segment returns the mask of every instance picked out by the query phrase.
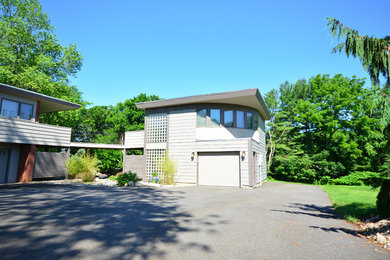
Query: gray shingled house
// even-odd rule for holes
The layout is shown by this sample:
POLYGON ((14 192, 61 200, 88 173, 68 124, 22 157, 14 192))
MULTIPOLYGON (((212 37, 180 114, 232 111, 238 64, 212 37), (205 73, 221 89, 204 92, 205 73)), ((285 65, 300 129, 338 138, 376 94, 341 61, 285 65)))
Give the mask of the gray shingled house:
POLYGON ((266 180, 266 156, 265 121, 270 119, 269 112, 258 89, 248 89, 236 91, 186 97, 140 103, 136 104, 137 108, 145 110, 145 131, 125 132, 125 145, 126 149, 137 148, 143 148, 144 154, 140 156, 124 156, 124 170, 132 170, 138 173, 144 180, 148 180, 155 171, 161 173, 157 162, 167 155, 178 165, 176 182, 203 185, 231 186, 240 187, 247 186, 251 187, 259 185, 266 180))
POLYGON ((69 147, 71 135, 71 128, 57 126, 38 123, 40 113, 46 113, 74 109, 78 109, 80 105, 34 92, 0 83, 0 183, 21 182, 27 182, 32 181, 36 156, 35 150, 37 145, 45 146, 64 147, 69 147))

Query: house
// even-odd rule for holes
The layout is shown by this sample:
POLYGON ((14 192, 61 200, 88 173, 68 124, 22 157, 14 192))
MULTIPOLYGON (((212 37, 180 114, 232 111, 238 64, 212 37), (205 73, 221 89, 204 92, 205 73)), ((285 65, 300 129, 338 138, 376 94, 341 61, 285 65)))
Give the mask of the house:
POLYGON ((177 171, 176 182, 181 183, 190 183, 200 185, 209 185, 242 187, 246 186, 253 187, 259 185, 266 180, 266 156, 265 121, 270 119, 270 114, 258 89, 248 89, 236 91, 186 97, 140 103, 136 104, 137 108, 145 110, 145 131, 125 132, 125 145, 126 149, 142 148, 144 152, 142 156, 130 155, 124 155, 124 171, 130 170, 134 171, 146 181, 156 172, 161 173, 159 163, 165 156, 169 156, 177 165, 177 171))
POLYGON ((28 182, 32 180, 36 155, 35 149, 37 145, 41 146, 62 147, 69 147, 71 135, 71 128, 57 126, 44 124, 39 123, 39 114, 80 108, 80 105, 34 92, 0 83, 0 183, 21 182, 28 182))

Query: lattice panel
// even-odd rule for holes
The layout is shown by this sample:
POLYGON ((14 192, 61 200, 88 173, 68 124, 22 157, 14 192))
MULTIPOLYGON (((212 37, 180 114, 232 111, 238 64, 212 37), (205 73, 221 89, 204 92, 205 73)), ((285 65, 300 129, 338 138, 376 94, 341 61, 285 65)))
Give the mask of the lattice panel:
POLYGON ((154 172, 157 172, 162 178, 162 172, 161 168, 162 162, 164 162, 166 158, 166 150, 164 149, 147 149, 146 152, 146 176, 148 180, 152 176, 154 172))
POLYGON ((147 142, 150 143, 163 143, 167 141, 167 114, 152 114, 147 117, 147 142))

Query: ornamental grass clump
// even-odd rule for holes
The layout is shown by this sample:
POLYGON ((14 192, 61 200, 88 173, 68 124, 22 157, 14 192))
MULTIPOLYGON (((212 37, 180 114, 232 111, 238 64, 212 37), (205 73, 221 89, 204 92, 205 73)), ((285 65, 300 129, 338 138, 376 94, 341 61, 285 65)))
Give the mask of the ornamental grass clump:
POLYGON ((162 169, 163 174, 161 182, 162 184, 173 185, 175 184, 175 177, 177 169, 177 166, 175 162, 168 156, 167 156, 165 160, 162 163, 161 169, 162 169))
POLYGON ((74 155, 68 158, 65 163, 66 169, 70 178, 80 178, 84 182, 92 182, 95 177, 96 173, 98 172, 99 168, 100 161, 96 157, 85 152, 85 150, 81 149, 74 155))

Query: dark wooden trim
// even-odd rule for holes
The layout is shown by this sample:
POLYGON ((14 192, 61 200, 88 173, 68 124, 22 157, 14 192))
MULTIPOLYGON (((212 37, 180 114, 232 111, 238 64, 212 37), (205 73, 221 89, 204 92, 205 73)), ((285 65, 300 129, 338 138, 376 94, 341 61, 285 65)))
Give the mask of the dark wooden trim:
POLYGON ((39 122, 40 110, 40 101, 38 100, 37 102, 36 109, 35 122, 39 122))

